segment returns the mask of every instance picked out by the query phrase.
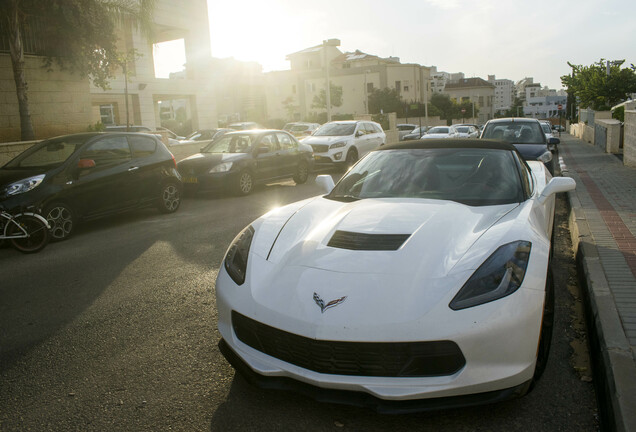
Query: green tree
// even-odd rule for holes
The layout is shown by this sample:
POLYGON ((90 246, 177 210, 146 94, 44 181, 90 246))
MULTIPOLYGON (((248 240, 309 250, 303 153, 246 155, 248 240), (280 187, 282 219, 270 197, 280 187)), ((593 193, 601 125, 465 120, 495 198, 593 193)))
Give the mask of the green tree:
POLYGON ((149 37, 152 26, 152 17, 155 0, 1 0, 0 5, 0 28, 9 41, 9 46, 21 122, 21 139, 30 140, 35 138, 31 119, 28 96, 28 85, 25 74, 24 39, 25 30, 30 29, 37 39, 39 47, 38 54, 42 56, 43 66, 49 70, 55 65, 61 69, 75 73, 82 77, 90 77, 95 85, 104 89, 108 88, 108 82, 113 76, 120 54, 117 50, 116 23, 130 22, 145 35, 149 37))
MULTIPOLYGON (((337 86, 330 82, 330 99, 331 107, 340 107, 342 104, 342 86, 337 86)), ((313 99, 312 108, 322 109, 326 109, 327 105, 326 100, 326 93, 323 88, 313 99)))
POLYGON ((600 61, 588 66, 568 64, 572 69, 572 74, 561 76, 561 82, 576 99, 581 107, 597 110, 607 110, 613 106, 627 99, 629 94, 636 92, 636 68, 633 64, 628 68, 621 68, 624 60, 609 63, 609 74, 608 70, 608 63, 602 58, 600 61))
POLYGON ((368 112, 371 114, 376 114, 382 112, 386 113, 395 112, 400 116, 403 111, 403 102, 399 94, 396 89, 385 88, 383 89, 374 89, 373 92, 368 95, 368 112))
POLYGON ((287 119, 292 120, 294 120, 294 114, 299 110, 299 106, 293 104, 294 100, 291 96, 282 101, 283 108, 286 110, 287 119))

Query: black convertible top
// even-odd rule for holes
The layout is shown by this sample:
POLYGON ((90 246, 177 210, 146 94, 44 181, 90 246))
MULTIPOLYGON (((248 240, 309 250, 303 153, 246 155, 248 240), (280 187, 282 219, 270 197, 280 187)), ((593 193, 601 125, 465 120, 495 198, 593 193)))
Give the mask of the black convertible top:
POLYGON ((377 150, 412 149, 454 148, 470 148, 493 149, 499 149, 503 150, 516 151, 516 149, 512 144, 497 140, 471 138, 449 139, 439 138, 441 139, 428 139, 408 141, 404 141, 379 147, 377 150))

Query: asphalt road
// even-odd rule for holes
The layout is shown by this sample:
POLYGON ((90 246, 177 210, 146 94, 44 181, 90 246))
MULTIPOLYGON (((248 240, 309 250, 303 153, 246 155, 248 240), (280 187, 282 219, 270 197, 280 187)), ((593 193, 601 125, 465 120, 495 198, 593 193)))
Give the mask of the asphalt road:
POLYGON ((301 187, 289 182, 259 187, 249 197, 208 196, 185 199, 179 212, 165 216, 151 208, 82 225, 69 241, 51 244, 39 254, 26 256, 10 248, 0 249, 0 418, 0 431, 199 431, 445 431, 598 431, 595 394, 587 372, 585 333, 581 321, 575 269, 567 228, 564 199, 559 200, 555 254, 556 318, 551 355, 545 374, 532 393, 521 399, 489 406, 397 416, 380 414, 363 409, 319 403, 291 393, 264 391, 252 387, 237 375, 219 352, 213 284, 225 250, 235 235, 252 220, 272 208, 320 193, 312 179, 301 187))

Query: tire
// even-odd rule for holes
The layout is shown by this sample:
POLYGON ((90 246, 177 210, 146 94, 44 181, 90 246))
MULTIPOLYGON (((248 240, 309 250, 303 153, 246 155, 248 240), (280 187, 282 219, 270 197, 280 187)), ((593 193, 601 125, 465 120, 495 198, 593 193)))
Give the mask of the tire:
POLYGON ((50 226, 51 241, 63 241, 70 237, 74 231, 76 223, 74 211, 65 203, 57 202, 47 206, 42 214, 42 216, 46 219, 50 226))
POLYGON ((309 167, 306 161, 302 160, 304 161, 300 161, 297 167, 295 175, 293 177, 294 182, 297 184, 302 184, 306 183, 307 180, 309 175, 309 167))
POLYGON ((25 229, 29 236, 27 238, 11 239, 11 243, 15 249, 26 254, 39 252, 41 250, 48 244, 50 237, 50 232, 44 223, 37 217, 30 215, 20 215, 14 218, 14 220, 20 227, 10 222, 7 228, 7 235, 22 234, 21 228, 25 229))
POLYGON ((172 213, 176 212, 180 205, 181 199, 181 187, 175 181, 169 181, 164 183, 161 189, 161 193, 157 207, 160 212, 166 214, 172 213))
POLYGON ((352 148, 348 150, 348 151, 344 162, 341 162, 341 170, 344 172, 348 171, 357 161, 358 159, 358 153, 356 149, 352 148))
POLYGON ((546 367, 551 344, 553 330, 555 305, 554 285, 551 266, 549 266, 546 278, 546 292, 543 313, 539 344, 537 352, 537 359, 534 374, 532 381, 533 386, 541 377, 546 367))
POLYGON ((238 178, 237 182, 235 186, 236 193, 241 196, 248 195, 252 191, 254 184, 254 180, 251 171, 241 171, 238 178))

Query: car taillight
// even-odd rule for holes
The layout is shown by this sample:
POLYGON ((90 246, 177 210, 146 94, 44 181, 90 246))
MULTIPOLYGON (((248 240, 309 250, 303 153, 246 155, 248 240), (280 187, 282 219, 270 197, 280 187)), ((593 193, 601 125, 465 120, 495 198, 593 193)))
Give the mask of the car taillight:
POLYGON ((177 163, 175 158, 173 154, 171 152, 171 156, 174 164, 175 169, 177 169, 177 163))

